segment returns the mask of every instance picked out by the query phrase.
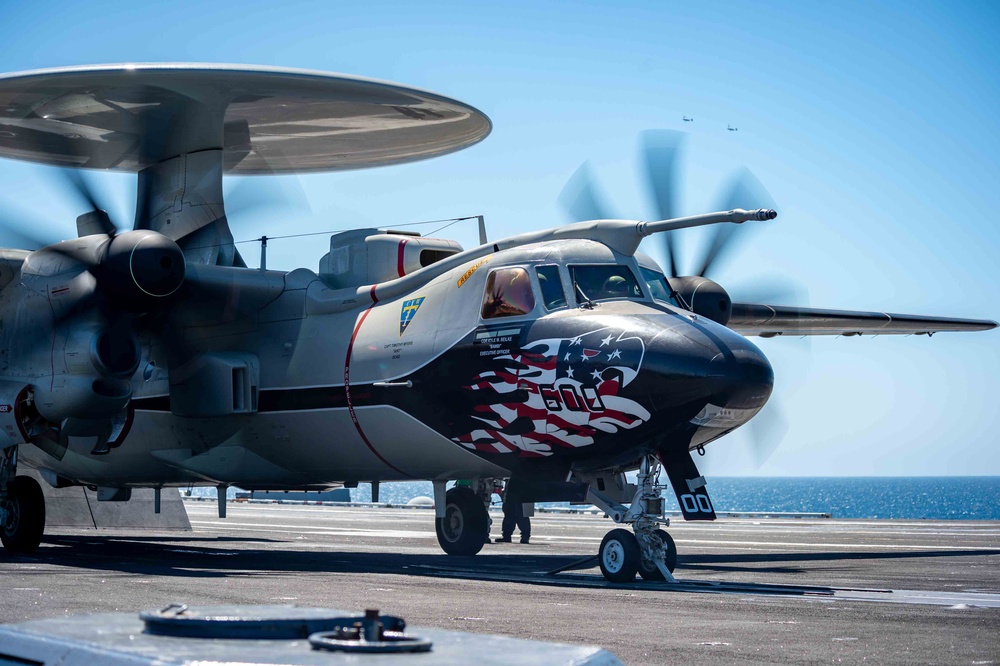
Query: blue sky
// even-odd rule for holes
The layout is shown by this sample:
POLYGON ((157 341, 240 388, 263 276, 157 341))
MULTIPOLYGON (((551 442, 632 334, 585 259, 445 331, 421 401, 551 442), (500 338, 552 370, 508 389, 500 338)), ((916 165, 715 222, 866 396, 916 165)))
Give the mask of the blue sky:
MULTIPOLYGON (((504 3, 170 2, 16 3, 0 0, 6 71, 109 62, 182 61, 225 62, 310 68, 392 80, 453 96, 484 111, 495 122, 492 136, 469 150, 428 162, 348 173, 309 175, 297 180, 310 199, 311 211, 292 210, 232 220, 236 238, 396 224, 483 213, 493 237, 565 223, 555 199, 578 165, 589 160, 605 194, 623 217, 650 215, 635 158, 639 131, 660 128, 688 130, 682 177, 684 213, 706 212, 728 175, 743 164, 751 168, 776 200, 780 218, 758 229, 715 277, 738 298, 741 285, 786 280, 800 287, 809 306, 1000 319, 1000 233, 995 214, 1000 152, 1000 7, 997 3, 859 2, 508 2, 504 3)), ((789 431, 769 462, 756 469, 741 432, 709 447, 710 468, 716 474, 830 475, 1000 474, 1000 332, 934 336, 759 341, 776 369, 775 396, 789 431)), ((1 203, 40 212, 63 237, 74 233, 75 207, 52 196, 46 168, 6 160, 0 163, 1 203)), ((270 243, 269 268, 317 267, 327 241, 318 237, 270 243)), ((134 177, 101 173, 96 184, 120 197, 115 219, 129 219, 134 177)), ((447 230, 467 247, 476 244, 472 225, 447 230)), ((685 247, 695 250, 699 235, 685 235, 685 247)))

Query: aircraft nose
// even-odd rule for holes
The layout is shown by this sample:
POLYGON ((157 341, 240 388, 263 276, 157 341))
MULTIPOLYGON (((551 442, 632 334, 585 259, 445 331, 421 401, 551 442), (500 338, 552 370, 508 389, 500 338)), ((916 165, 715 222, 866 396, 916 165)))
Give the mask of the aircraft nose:
POLYGON ((711 376, 715 384, 713 394, 723 406, 735 409, 759 409, 767 402, 773 387, 773 370, 768 360, 756 346, 738 334, 727 331, 719 351, 712 359, 710 363, 711 376))
POLYGON ((745 423, 767 402, 773 387, 773 371, 766 357, 757 347, 741 335, 713 322, 698 321, 666 331, 657 340, 650 351, 651 367, 659 378, 659 390, 655 391, 654 406, 659 411, 672 414, 697 412, 691 423, 698 426, 728 429, 745 423))

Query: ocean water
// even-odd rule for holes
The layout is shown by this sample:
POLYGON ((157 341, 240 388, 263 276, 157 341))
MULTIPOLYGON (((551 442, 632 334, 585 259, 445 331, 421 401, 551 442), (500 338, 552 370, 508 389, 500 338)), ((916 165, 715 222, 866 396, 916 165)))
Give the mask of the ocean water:
POLYGON ((967 520, 1000 520, 1000 477, 824 477, 778 478, 722 477, 709 480, 709 492, 716 507, 736 511, 756 511, 827 512, 838 518, 930 519, 967 520))
MULTIPOLYGON (((830 513, 836 518, 1000 520, 1000 477, 712 477, 707 479, 709 492, 717 511, 766 511, 830 513)), ((417 496, 433 496, 430 482, 383 483, 380 490, 380 502, 404 503, 417 496)), ((370 485, 362 484, 351 492, 353 501, 370 502, 370 485)), ((666 505, 668 509, 676 509, 676 501, 671 497, 666 505)))

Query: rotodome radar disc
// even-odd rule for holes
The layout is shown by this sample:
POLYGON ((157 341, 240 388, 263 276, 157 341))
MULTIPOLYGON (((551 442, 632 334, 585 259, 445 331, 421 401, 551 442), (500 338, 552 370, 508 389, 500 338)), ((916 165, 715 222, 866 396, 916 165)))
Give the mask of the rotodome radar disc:
POLYGON ((224 147, 224 171, 239 175, 345 170, 411 162, 460 150, 484 139, 491 130, 491 122, 482 112, 458 101, 430 92, 388 82, 308 70, 205 64, 171 63, 72 67, 22 72, 0 76, 0 156, 59 166, 134 172, 180 154, 224 147))

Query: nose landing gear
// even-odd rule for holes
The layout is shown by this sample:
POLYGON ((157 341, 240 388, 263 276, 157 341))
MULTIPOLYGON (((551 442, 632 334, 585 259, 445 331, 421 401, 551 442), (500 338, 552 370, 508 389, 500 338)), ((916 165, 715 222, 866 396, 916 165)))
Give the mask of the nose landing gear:
MULTIPOLYGON (((642 539, 645 540, 647 556, 641 559, 638 572, 643 579, 651 581, 660 581, 667 580, 669 575, 675 570, 677 562, 677 551, 675 543, 668 533, 661 529, 654 529, 647 533, 644 533, 642 539), (660 570, 658 563, 662 563, 668 569, 666 574, 660 570)), ((676 582, 671 577, 671 582, 676 582)))
POLYGON ((631 525, 634 533, 622 528, 613 529, 603 539, 599 550, 598 559, 602 573, 607 580, 620 583, 633 581, 637 572, 644 580, 677 582, 672 573, 677 563, 677 550, 672 538, 659 525, 669 525, 669 520, 663 516, 663 504, 662 491, 668 487, 659 484, 660 462, 652 456, 646 456, 641 463, 635 494, 628 508, 605 493, 591 488, 587 499, 603 510, 617 523, 631 525))

